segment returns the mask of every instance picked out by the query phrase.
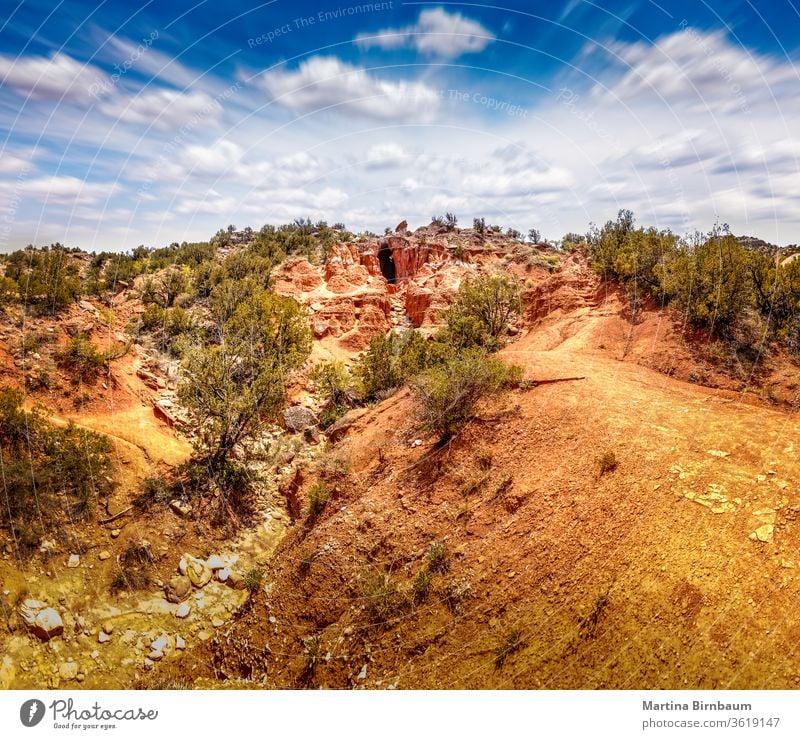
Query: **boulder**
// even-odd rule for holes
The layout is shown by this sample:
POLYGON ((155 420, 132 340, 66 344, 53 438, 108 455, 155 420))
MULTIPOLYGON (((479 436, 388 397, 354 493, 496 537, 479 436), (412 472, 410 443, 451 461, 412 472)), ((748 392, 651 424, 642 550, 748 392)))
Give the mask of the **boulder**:
POLYGON ((54 637, 62 634, 64 630, 64 624, 59 613, 45 602, 32 599, 26 599, 20 608, 20 615, 29 631, 43 641, 47 641, 54 637))
POLYGON ((175 576, 166 584, 164 590, 167 601, 171 603, 180 603, 188 597, 191 591, 192 583, 188 576, 175 576))
POLYGON ((286 427, 290 430, 296 432, 301 432, 307 427, 316 425, 317 421, 316 415, 309 409, 299 405, 286 408, 283 415, 286 427))
POLYGON ((194 587, 198 588, 202 588, 211 580, 213 573, 210 567, 202 560, 189 555, 183 555, 186 562, 186 574, 194 587))
POLYGON ((396 226, 395 231, 397 233, 401 233, 405 234, 405 233, 408 229, 408 225, 407 220, 403 220, 396 226))

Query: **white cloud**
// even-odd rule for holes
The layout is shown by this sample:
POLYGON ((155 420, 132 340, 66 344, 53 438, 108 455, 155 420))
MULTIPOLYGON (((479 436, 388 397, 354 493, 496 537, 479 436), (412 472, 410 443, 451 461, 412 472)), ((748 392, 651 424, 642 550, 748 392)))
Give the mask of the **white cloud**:
POLYGON ((365 157, 365 166, 369 169, 388 169, 400 165, 408 155, 401 145, 391 142, 387 142, 374 145, 367 150, 365 157))
POLYGON ((5 194, 16 193, 37 201, 42 200, 59 203, 95 203, 108 198, 119 190, 120 186, 115 183, 88 182, 72 176, 60 176, 55 175, 26 180, 0 182, 0 192, 5 194))
POLYGON ((157 50, 154 45, 158 44, 158 35, 148 43, 136 43, 120 37, 112 36, 108 40, 108 54, 121 69, 127 62, 130 69, 144 75, 148 74, 155 78, 169 83, 181 88, 195 87, 202 75, 188 68, 179 62, 172 56, 157 50))
POLYGON ((38 151, 34 148, 24 149, 26 150, 12 151, 5 149, 0 153, 0 174, 24 174, 34 168, 33 161, 38 156, 38 151))
MULTIPOLYGON (((746 112, 756 104, 782 97, 782 93, 791 87, 796 97, 798 77, 791 64, 784 64, 732 43, 722 31, 700 32, 690 27, 658 39, 655 43, 636 42, 632 43, 616 42, 609 44, 609 50, 618 56, 617 61, 628 68, 612 86, 611 92, 623 101, 641 97, 661 98, 668 103, 681 102, 694 104, 699 107, 707 107, 717 113, 735 111, 746 112)), ((599 87, 595 89, 595 95, 607 95, 609 91, 599 87)))
POLYGON ((100 111, 107 115, 123 122, 156 127, 163 130, 173 130, 193 121, 203 120, 207 123, 217 118, 222 110, 220 104, 204 92, 188 92, 184 93, 165 89, 160 89, 141 93, 132 97, 119 96, 101 103, 99 107, 100 111))
POLYGON ((36 56, 18 57, 11 55, 0 54, 0 85, 13 89, 23 95, 27 95, 36 100, 61 100, 86 103, 94 99, 92 92, 102 82, 102 75, 98 70, 90 65, 82 64, 66 54, 55 52, 49 57, 36 56))
POLYGON ((496 39, 495 35, 477 21, 467 18, 459 13, 450 13, 441 7, 422 11, 416 23, 402 28, 381 30, 374 34, 361 33, 355 39, 357 44, 365 48, 376 47, 387 49, 410 47, 427 56, 452 59, 466 53, 480 52, 496 39))
POLYGON ((398 81, 385 80, 369 74, 364 68, 353 66, 334 57, 315 56, 301 63, 297 70, 274 70, 266 72, 258 78, 258 83, 281 105, 293 111, 301 113, 315 111, 330 107, 347 114, 356 114, 375 119, 392 121, 429 118, 438 107, 439 96, 437 91, 420 82, 398 81))
POLYGON ((237 169, 244 153, 242 148, 234 142, 222 139, 208 146, 198 145, 189 145, 181 155, 181 159, 185 173, 194 173, 203 175, 222 176, 237 169))

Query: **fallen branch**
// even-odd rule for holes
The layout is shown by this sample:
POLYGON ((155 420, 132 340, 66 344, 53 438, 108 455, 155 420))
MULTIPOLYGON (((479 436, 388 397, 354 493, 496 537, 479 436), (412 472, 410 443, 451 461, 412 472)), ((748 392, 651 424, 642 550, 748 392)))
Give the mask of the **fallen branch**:
POLYGON ((114 521, 120 518, 126 514, 133 509, 132 505, 108 518, 99 521, 99 525, 105 525, 114 521))
POLYGON ((530 380, 529 382, 533 383, 534 386, 562 382, 583 380, 587 379, 584 375, 579 377, 573 377, 559 378, 539 380, 530 380))

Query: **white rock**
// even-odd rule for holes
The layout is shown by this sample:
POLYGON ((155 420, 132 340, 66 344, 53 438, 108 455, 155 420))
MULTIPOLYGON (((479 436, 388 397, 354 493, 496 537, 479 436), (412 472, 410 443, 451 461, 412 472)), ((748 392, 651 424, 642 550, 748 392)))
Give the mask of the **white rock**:
POLYGON ((153 651, 161 652, 163 653, 169 642, 167 635, 163 635, 155 639, 154 639, 150 646, 153 651))
POLYGON ((186 646, 185 640, 179 635, 176 635, 175 640, 175 646, 176 650, 184 650, 186 646))
POLYGON ((102 643, 106 643, 110 641, 111 640, 111 636, 105 632, 101 630, 98 634, 98 642, 102 644, 102 643))
POLYGON ((80 558, 78 554, 70 554, 66 567, 71 568, 77 568, 80 564, 80 558))
POLYGON ((188 603, 185 602, 180 604, 177 608, 175 612, 175 616, 182 619, 187 617, 190 612, 190 607, 188 603))
POLYGON ((217 571, 217 576, 220 582, 226 582, 229 578, 231 574, 230 568, 222 568, 217 571))
POLYGON ((32 599, 26 599, 20 608, 20 615, 28 629, 35 635, 43 641, 47 641, 55 636, 62 635, 64 628, 63 622, 59 613, 45 602, 32 599))
POLYGON ((225 565, 222 559, 219 555, 210 555, 206 561, 206 565, 211 569, 215 571, 223 568, 225 565))
POLYGON ((367 675, 367 664, 365 663, 362 667, 357 677, 357 679, 362 680, 366 679, 367 675))

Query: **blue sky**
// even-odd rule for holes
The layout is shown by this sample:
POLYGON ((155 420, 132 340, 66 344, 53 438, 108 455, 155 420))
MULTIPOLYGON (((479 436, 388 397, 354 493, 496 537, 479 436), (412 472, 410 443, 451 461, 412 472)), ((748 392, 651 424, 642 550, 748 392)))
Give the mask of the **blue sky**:
POLYGON ((800 243, 800 7, 793 2, 607 2, 423 3, 330 1, 89 3, 11 0, 0 15, 0 250, 59 241, 94 251, 206 238, 228 223, 256 226, 307 217, 380 231, 406 218, 413 227, 450 210, 467 226, 475 216, 524 230, 535 226, 551 239, 612 217, 620 207, 632 208, 641 221, 683 232, 708 228, 717 220, 778 243, 800 243))

